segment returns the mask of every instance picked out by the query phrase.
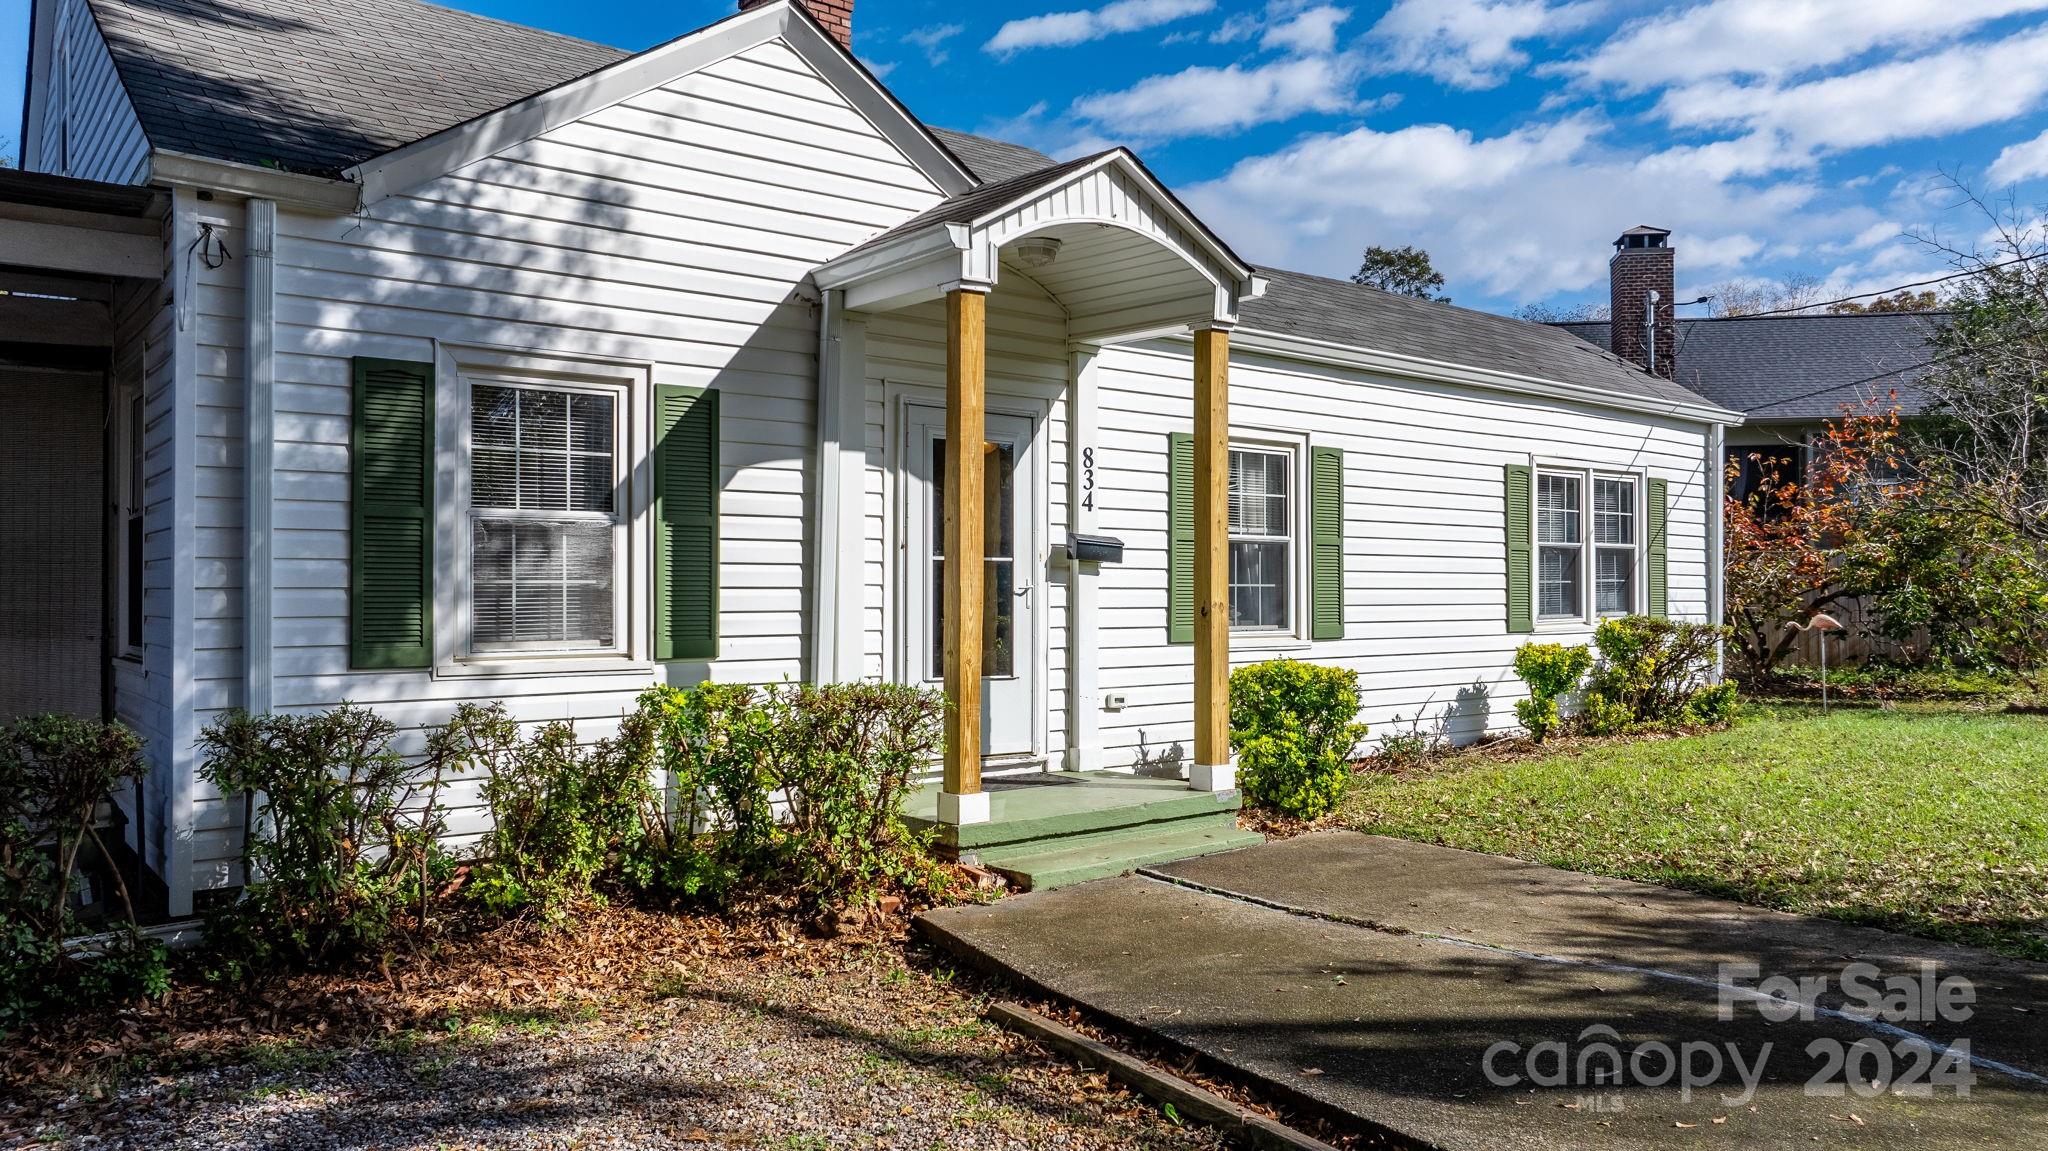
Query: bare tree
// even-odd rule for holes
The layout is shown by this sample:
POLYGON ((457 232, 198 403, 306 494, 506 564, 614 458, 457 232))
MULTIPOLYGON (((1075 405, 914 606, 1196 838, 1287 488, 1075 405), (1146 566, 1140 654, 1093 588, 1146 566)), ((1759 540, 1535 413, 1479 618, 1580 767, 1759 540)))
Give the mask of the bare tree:
POLYGON ((1708 290, 1707 294, 1711 297, 1710 314, 1718 318, 1738 317, 1770 312, 1798 312, 1814 306, 1821 301, 1823 284, 1819 278, 1807 273, 1797 273, 1778 280, 1744 278, 1729 281, 1708 290))
POLYGON ((1951 243, 1930 232, 1913 237, 1943 255, 1963 276, 1955 281, 1947 302, 1951 314, 1930 338, 1930 368, 1924 384, 1931 395, 1930 418, 1921 425, 1916 455, 1937 465, 1974 490, 2006 492, 2011 505, 1997 512, 2025 537, 2048 549, 2048 237, 2041 209, 2025 209, 2015 200, 1992 204, 1958 179, 1949 178, 1961 206, 1983 225, 1966 245, 1951 243))
POLYGON ((1515 314, 1516 318, 1535 323, 1556 323, 1606 321, 1610 319, 1610 307, 1606 304, 1581 303, 1576 305, 1560 306, 1537 303, 1523 305, 1515 314))

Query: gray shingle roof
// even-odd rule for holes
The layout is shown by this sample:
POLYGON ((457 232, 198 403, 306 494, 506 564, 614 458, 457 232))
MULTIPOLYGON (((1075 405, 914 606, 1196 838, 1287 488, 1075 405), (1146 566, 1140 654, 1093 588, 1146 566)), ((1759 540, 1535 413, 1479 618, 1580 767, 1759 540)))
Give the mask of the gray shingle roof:
MULTIPOLYGON (((869 239, 851 250, 848 254, 883 245, 901 236, 912 234, 939 223, 969 223, 1015 199, 1089 165, 1108 152, 1060 163, 1052 163, 1022 174, 982 185, 972 190, 942 201, 930 209, 869 239)), ((987 180, 987 176, 970 164, 970 169, 977 178, 987 180)), ((975 139, 950 133, 955 139, 975 139)), ((964 163, 969 161, 956 150, 964 163)))
POLYGON ((628 53, 605 46, 411 0, 88 0, 147 135, 158 149, 326 175, 623 59, 628 53))
POLYGON ((1639 400, 1698 405, 1702 397, 1553 327, 1392 293, 1343 281, 1275 269, 1259 269, 1271 282, 1266 296, 1242 306, 1242 327, 1412 356, 1594 388, 1639 400))
POLYGON ((1052 158, 1034 149, 943 128, 933 128, 933 133, 982 181, 1005 181, 1031 174, 1052 166, 1056 163, 1052 158))
MULTIPOLYGON (((1931 352, 1926 343, 1945 320, 1943 312, 1793 315, 1773 317, 1679 320, 1677 374, 1683 384, 1717 404, 1747 413, 1752 420, 1809 421, 1839 416, 1844 406, 1895 395, 1902 411, 1910 415, 1924 411, 1929 401, 1922 382, 1931 352)), ((1563 323, 1557 326, 1603 349, 1609 346, 1608 322, 1563 323)))
MULTIPOLYGON (((618 49, 411 0, 88 0, 146 132, 157 149, 328 175, 619 61, 629 55, 618 49)), ((1636 369, 1558 329, 1286 271, 1262 270, 1272 284, 1266 298, 1244 306, 1245 327, 1593 387, 1641 400, 1697 403, 1699 396, 1636 369)), ((1006 198, 1066 168, 1033 149, 942 129, 934 134, 988 186, 952 199, 934 212, 954 219, 987 197, 1006 198)))

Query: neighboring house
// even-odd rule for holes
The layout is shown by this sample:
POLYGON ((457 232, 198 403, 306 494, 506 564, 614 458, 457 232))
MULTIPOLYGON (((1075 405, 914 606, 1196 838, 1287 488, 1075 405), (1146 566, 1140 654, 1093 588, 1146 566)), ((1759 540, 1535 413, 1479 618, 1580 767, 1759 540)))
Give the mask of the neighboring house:
POLYGON ((1794 481, 1804 476, 1813 445, 1827 423, 1846 412, 1897 407, 1907 418, 1921 414, 1929 403, 1923 381, 1934 355, 1928 344, 1946 318, 1943 312, 1817 313, 1709 319, 1675 318, 1675 252, 1667 230, 1643 226, 1622 233, 1610 264, 1610 320, 1567 322, 1557 326, 1650 369, 1652 363, 1646 325, 1652 292, 1657 292, 1655 371, 1720 406, 1744 413, 1745 422, 1727 435, 1727 462, 1740 468, 1729 484, 1730 498, 1748 498, 1767 474, 1794 481))
MULTIPOLYGON (((21 603, 73 612, 65 629, 8 614, 5 665, 36 664, 0 707, 110 710, 149 738, 139 846, 182 912, 196 891, 239 885, 242 811, 196 779, 194 739, 224 711, 369 705, 416 729, 464 700, 504 700, 522 720, 571 719, 600 736, 652 682, 879 679, 955 689, 938 818, 957 830, 989 815, 980 773, 1145 766, 1221 792, 1233 785, 1220 687, 1229 665, 1286 655, 1358 669, 1373 724, 1420 715, 1462 739, 1513 726, 1512 651, 1532 635, 1582 643, 1606 613, 1717 616, 1718 438, 1740 416, 1554 329, 1246 264, 1125 150, 1059 163, 1023 148, 927 128, 849 53, 850 4, 772 0, 637 56, 406 0, 36 0, 23 172, 0 179, 1 286, 39 294, 0 307, 51 321, 0 352, 41 390, 5 389, 0 429, 64 459, 54 479, 10 456, 1 545, 21 603)), ((457 830, 479 826, 468 789, 457 830)))
MULTIPOLYGON (((1726 434, 1727 499, 1748 500, 1764 487, 1801 482, 1828 423, 1849 411, 1873 412, 1896 408, 1905 418, 1921 415, 1931 402, 1923 382, 1936 352, 1929 345, 1947 316, 1944 312, 1822 313, 1699 319, 1675 318, 1675 253, 1667 230, 1639 225, 1618 237, 1610 267, 1610 320, 1558 324, 1600 349, 1610 349, 1723 407, 1744 413, 1744 424, 1726 434), (1648 324, 1654 309, 1654 350, 1648 324)), ((1825 641, 1832 660, 1909 657, 1912 648, 1883 639, 1873 631, 1868 602, 1857 598, 1832 607, 1846 631, 1828 642, 1815 633, 1802 633, 1788 660, 1811 665, 1820 662, 1825 641)))

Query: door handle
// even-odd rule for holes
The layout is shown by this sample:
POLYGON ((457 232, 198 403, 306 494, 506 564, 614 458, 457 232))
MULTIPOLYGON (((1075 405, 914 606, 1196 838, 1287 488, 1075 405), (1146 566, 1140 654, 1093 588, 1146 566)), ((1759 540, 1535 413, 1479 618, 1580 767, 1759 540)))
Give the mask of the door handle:
POLYGON ((1034 585, 1026 584, 1018 588, 1013 592, 1013 596, 1017 598, 1021 598, 1030 594, 1034 589, 1034 585))

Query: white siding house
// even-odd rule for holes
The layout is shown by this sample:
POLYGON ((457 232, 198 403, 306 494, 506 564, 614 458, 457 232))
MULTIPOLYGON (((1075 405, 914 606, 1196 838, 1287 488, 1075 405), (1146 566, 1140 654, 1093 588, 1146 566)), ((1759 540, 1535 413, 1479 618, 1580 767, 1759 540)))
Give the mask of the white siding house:
MULTIPOLYGON (((250 64, 251 52, 356 35, 361 19, 292 0, 250 0, 288 31, 200 28, 132 0, 37 0, 28 168, 169 189, 158 281, 121 289, 111 338, 113 410, 140 402, 141 643, 118 651, 109 707, 148 736, 153 765, 147 853, 181 912, 198 892, 241 884, 242 808, 197 780, 194 738, 223 712, 371 705, 415 731, 465 700, 505 700, 523 721, 567 719, 600 736, 651 682, 944 681, 936 591, 950 396, 985 397, 990 515, 978 766, 992 772, 1168 766, 1227 787, 1198 730, 1194 685, 1213 659, 1173 623, 1194 594, 1174 558, 1219 536, 1177 534, 1175 443, 1200 442, 1201 349, 1229 346, 1227 443, 1239 512, 1230 522, 1231 663, 1285 655, 1357 669, 1376 729, 1405 716, 1467 739, 1513 726, 1512 651, 1533 636, 1583 643, 1601 613, 1656 610, 1691 620, 1716 616, 1714 438, 1732 414, 1552 329, 1245 265, 1122 150, 1074 163, 925 128, 794 0, 771 0, 636 57, 400 0, 366 0, 413 41, 458 40, 470 69, 431 98, 373 107, 403 59, 351 85, 343 63, 295 74, 250 64), (252 91, 210 126, 174 111, 217 98, 164 80, 173 71, 252 91), (1075 534, 1121 540, 1122 562, 1070 563, 1075 534), (1547 545, 1542 525, 1569 505, 1582 543, 1547 545), (962 343, 986 335, 985 393, 962 343)), ((472 787, 454 829, 478 830, 472 787)))

